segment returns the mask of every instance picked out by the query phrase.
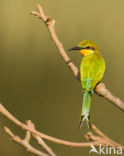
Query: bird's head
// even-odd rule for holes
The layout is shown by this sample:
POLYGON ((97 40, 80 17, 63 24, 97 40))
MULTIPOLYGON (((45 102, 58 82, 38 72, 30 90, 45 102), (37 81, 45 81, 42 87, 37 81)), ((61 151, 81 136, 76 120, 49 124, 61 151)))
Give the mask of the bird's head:
POLYGON ((82 56, 86 56, 90 54, 97 53, 98 52, 98 48, 96 44, 92 41, 88 40, 83 40, 85 41, 82 41, 78 44, 79 45, 68 50, 79 50, 79 51, 82 56))

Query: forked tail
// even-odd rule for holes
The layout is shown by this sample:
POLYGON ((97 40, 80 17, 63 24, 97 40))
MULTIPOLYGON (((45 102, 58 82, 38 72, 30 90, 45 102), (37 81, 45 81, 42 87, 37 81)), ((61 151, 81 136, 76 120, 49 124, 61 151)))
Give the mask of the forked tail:
POLYGON ((90 122, 90 114, 91 100, 91 94, 92 94, 90 90, 90 92, 86 91, 85 92, 83 98, 83 102, 81 116, 81 120, 79 126, 79 131, 82 126, 84 121, 86 120, 86 122, 90 130, 92 129, 90 122))

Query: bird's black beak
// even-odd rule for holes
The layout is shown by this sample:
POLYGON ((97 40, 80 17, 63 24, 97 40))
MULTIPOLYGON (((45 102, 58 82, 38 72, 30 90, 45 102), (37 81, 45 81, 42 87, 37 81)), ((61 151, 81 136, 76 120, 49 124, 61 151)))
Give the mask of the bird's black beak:
POLYGON ((70 49, 69 50, 69 51, 76 50, 81 50, 85 48, 79 47, 74 47, 70 49))

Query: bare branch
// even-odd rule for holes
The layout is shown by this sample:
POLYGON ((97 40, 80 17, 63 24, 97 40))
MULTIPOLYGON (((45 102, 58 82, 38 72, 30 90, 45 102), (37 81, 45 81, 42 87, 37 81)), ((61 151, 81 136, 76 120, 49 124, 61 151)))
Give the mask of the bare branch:
POLYGON ((93 130, 100 136, 106 140, 106 141, 110 143, 111 146, 116 147, 121 147, 124 152, 124 146, 121 145, 117 143, 109 138, 102 132, 94 125, 92 125, 93 130))
POLYGON ((27 150, 27 151, 39 156, 50 156, 38 150, 30 145, 26 139, 22 139, 18 136, 14 135, 13 133, 9 128, 5 127, 4 126, 6 133, 10 135, 12 139, 13 140, 18 143, 25 147, 27 150))
MULTIPOLYGON (((44 141, 42 138, 34 134, 32 134, 33 136, 37 141, 40 146, 41 144, 41 148, 42 147, 52 156, 56 156, 56 155, 52 150, 44 141)), ((35 129, 35 125, 30 121, 32 120, 28 120, 27 123, 28 127, 33 128, 31 129, 35 129)))
POLYGON ((95 92, 100 95, 102 96, 112 103, 117 107, 123 111, 124 111, 124 102, 117 97, 115 96, 106 88, 104 83, 99 83, 96 87, 95 92))
MULTIPOLYGON (((11 120, 13 122, 19 126, 23 129, 32 133, 32 135, 38 136, 47 140, 55 143, 60 144, 67 146, 74 147, 90 147, 91 145, 91 144, 95 146, 99 146, 99 144, 103 145, 104 147, 107 143, 110 146, 112 146, 116 148, 118 147, 122 147, 123 152, 124 150, 124 146, 120 145, 121 144, 116 143, 107 137, 97 128, 93 125, 93 127, 94 131, 100 135, 100 137, 98 136, 93 135, 91 132, 87 133, 85 137, 86 137, 87 140, 93 140, 89 142, 73 142, 60 139, 53 137, 50 136, 38 131, 32 127, 27 127, 29 126, 21 122, 16 118, 9 112, 7 110, 1 103, 0 106, 0 112, 5 116, 11 120), (118 145, 120 146, 117 146, 118 145)), ((11 136, 13 137, 12 134, 11 136)))
POLYGON ((66 53, 61 42, 59 41, 57 36, 55 32, 54 26, 55 22, 55 20, 51 20, 50 17, 46 17, 46 16, 43 11, 42 7, 39 5, 37 5, 37 8, 39 12, 36 12, 32 11, 31 14, 32 14, 39 17, 46 25, 51 35, 52 40, 53 40, 56 45, 56 46, 58 49, 61 56, 65 62, 69 67, 72 71, 75 77, 77 77, 78 73, 78 70, 76 66, 72 63, 70 58, 69 57, 66 53))
MULTIPOLYGON (((71 70, 76 78, 79 80, 79 73, 78 69, 71 60, 64 49, 62 44, 59 40, 55 32, 54 26, 55 20, 52 20, 48 17, 47 17, 43 11, 42 7, 39 5, 37 5, 38 12, 36 12, 32 11, 31 14, 36 16, 40 18, 46 25, 50 33, 51 37, 55 44, 60 54, 67 65, 71 70)), ((97 94, 104 97, 109 101, 115 105, 119 108, 124 111, 124 102, 119 99, 119 98, 115 96, 107 89, 103 83, 98 83, 100 84, 97 84, 95 91, 97 94)))
POLYGON ((31 138, 31 132, 30 131, 26 131, 26 135, 24 139, 25 141, 29 143, 31 138))
POLYGON ((40 132, 34 129, 29 127, 25 124, 21 122, 10 113, 1 103, 0 105, 0 113, 1 113, 17 125, 23 129, 26 129, 24 130, 29 131, 33 134, 45 139, 50 141, 53 142, 57 143, 58 144, 62 144, 67 146, 76 147, 89 147, 90 145, 91 144, 96 144, 94 145, 98 144, 93 142, 88 142, 84 143, 80 142, 79 143, 67 141, 61 139, 55 138, 40 132))

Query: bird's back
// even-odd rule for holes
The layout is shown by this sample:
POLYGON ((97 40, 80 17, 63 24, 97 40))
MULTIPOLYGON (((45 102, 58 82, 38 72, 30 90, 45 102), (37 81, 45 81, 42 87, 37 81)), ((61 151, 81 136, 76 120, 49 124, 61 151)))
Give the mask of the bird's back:
POLYGON ((98 82, 102 79, 105 69, 105 63, 103 58, 100 53, 95 53, 93 54, 92 54, 88 56, 82 58, 82 60, 80 68, 80 74, 81 78, 82 90, 85 91, 90 91, 94 90, 95 87, 98 82))

